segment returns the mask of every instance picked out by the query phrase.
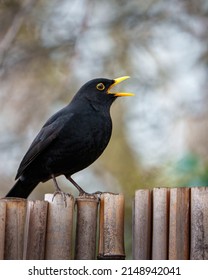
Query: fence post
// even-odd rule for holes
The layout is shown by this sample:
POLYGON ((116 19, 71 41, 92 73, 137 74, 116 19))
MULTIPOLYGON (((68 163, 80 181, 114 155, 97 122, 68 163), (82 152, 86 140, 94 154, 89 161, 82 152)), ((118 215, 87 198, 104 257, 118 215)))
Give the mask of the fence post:
POLYGON ((26 206, 27 202, 25 199, 15 198, 7 198, 3 200, 6 202, 6 218, 5 237, 4 258, 4 259, 15 260, 21 260, 23 257, 23 245, 24 231, 24 227, 26 211, 26 206))
POLYGON ((100 209, 100 216, 99 239, 99 248, 98 259, 125 259, 124 238, 124 194, 103 193, 101 196, 100 209))
POLYGON ((174 260, 185 260, 189 259, 189 226, 190 220, 189 218, 190 214, 189 210, 190 210, 189 204, 190 195, 189 188, 183 188, 177 187, 179 188, 170 188, 170 210, 169 233, 169 259, 174 260))
POLYGON ((45 243, 46 227, 47 211, 48 203, 44 201, 41 201, 37 200, 35 201, 28 201, 27 208, 26 220, 25 225, 24 248, 23 259, 27 259, 28 260, 32 259, 37 260, 43 260, 44 258, 45 243))
POLYGON ((74 199, 72 195, 66 195, 66 199, 65 203, 61 194, 55 194, 55 198, 53 194, 45 194, 45 200, 49 202, 48 209, 47 229, 46 240, 45 255, 45 259, 55 260, 59 259, 64 260, 72 259, 72 237, 73 221, 74 203, 74 199))
POLYGON ((6 217, 6 203, 5 201, 0 199, 0 260, 3 260, 4 258, 4 250, 5 234, 6 217))
POLYGON ((151 191, 146 189, 136 190, 133 206, 133 225, 132 229, 133 233, 133 245, 132 247, 133 259, 138 260, 146 260, 151 259, 151 225, 152 219, 151 214, 152 206, 151 191))
POLYGON ((98 200, 97 196, 81 196, 76 199, 77 211, 76 231, 75 250, 75 259, 80 260, 84 259, 86 260, 90 260, 95 259, 96 249, 96 243, 97 221, 97 212, 99 200, 98 200))
POLYGON ((152 259, 159 260, 166 260, 168 256, 168 231, 169 201, 168 196, 169 190, 166 188, 154 188, 153 191, 153 225, 152 246, 152 259))
POLYGON ((191 246, 190 259, 195 260, 207 260, 208 258, 208 188, 206 187, 194 187, 196 188, 191 188, 191 246))

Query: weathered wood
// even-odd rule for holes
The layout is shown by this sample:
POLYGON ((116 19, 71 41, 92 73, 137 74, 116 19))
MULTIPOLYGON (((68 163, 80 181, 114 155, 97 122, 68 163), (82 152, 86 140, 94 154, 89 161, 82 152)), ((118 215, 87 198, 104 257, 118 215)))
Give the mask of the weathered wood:
POLYGON ((8 198, 3 200, 6 202, 6 217, 5 238, 4 255, 4 259, 13 260, 19 260, 23 258, 23 248, 24 228, 26 212, 26 206, 27 202, 25 199, 13 198, 8 198))
POLYGON ((190 223, 189 215, 190 217, 189 209, 190 211, 189 202, 189 188, 182 188, 174 188, 170 189, 170 209, 169 232, 169 259, 174 260, 185 260, 189 259, 189 221, 190 223))
POLYGON ((191 246, 190 259, 195 260, 207 260, 208 258, 208 188, 206 187, 197 187, 199 188, 194 187, 196 188, 191 188, 191 246))
POLYGON ((80 260, 84 259, 86 260, 90 260, 95 259, 96 249, 96 243, 97 221, 97 212, 99 200, 96 196, 81 196, 76 199, 77 211, 76 233, 75 248, 75 259, 80 260))
MULTIPOLYGON (((191 188, 156 188, 152 190, 138 190, 135 195, 133 214, 133 259, 172 259, 176 260, 187 259, 208 260, 208 187, 195 187, 191 188)), ((52 201, 53 194, 46 195, 46 201, 28 201, 24 199, 12 198, 0 199, 0 259, 67 259, 72 259, 72 231, 74 204, 73 196, 66 197, 66 205, 60 193, 56 195, 52 201)), ((103 193, 100 198, 99 229, 99 244, 98 259, 125 259, 124 240, 124 196, 121 194, 103 193)), ((77 219, 75 253, 75 259, 95 259, 96 249, 97 212, 99 201, 98 197, 88 196, 77 197, 77 219)))
POLYGON ((169 192, 167 188, 154 188, 153 191, 153 223, 152 244, 152 259, 155 260, 166 260, 168 257, 168 218, 169 214, 168 211, 169 205, 168 192, 169 192))
POLYGON ((99 248, 98 259, 125 259, 124 238, 124 194, 119 194, 105 193, 101 195, 100 212, 100 219, 99 242, 99 248))
POLYGON ((37 201, 28 201, 27 207, 27 211, 25 227, 24 245, 24 249, 23 258, 28 260, 32 259, 37 260, 43 260, 44 258, 45 241, 46 229, 47 211, 48 203, 45 201, 41 201, 35 200, 37 201))
POLYGON ((65 203, 61 194, 55 194, 55 198, 53 194, 45 194, 45 200, 49 202, 48 209, 47 229, 46 240, 45 255, 45 259, 56 260, 67 260, 72 259, 72 237, 74 204, 74 200, 73 196, 65 196, 65 203))
POLYGON ((4 249, 5 235, 6 219, 6 202, 2 200, 0 200, 0 260, 3 260, 4 258, 4 249))
POLYGON ((137 190, 135 194, 135 198, 133 208, 133 248, 132 246, 133 252, 133 259, 142 260, 146 260, 151 259, 151 225, 152 219, 151 214, 152 206, 151 195, 151 191, 147 189, 140 189, 142 190, 137 190))

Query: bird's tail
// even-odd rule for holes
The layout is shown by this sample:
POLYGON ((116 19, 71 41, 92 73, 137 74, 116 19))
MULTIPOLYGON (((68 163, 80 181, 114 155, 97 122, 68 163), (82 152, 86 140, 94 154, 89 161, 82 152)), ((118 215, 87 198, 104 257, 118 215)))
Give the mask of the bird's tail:
POLYGON ((27 198, 36 186, 38 184, 35 182, 30 182, 30 183, 23 181, 20 179, 18 179, 12 188, 7 194, 6 197, 12 197, 27 198))

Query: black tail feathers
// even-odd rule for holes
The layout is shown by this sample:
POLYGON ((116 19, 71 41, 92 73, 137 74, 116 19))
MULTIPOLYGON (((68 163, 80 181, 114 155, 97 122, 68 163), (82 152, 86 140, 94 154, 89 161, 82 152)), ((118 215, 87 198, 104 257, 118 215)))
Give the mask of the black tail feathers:
POLYGON ((6 197, 12 197, 27 198, 36 186, 37 185, 36 181, 34 184, 34 182, 30 183, 23 181, 19 179, 18 179, 12 188, 7 194, 6 197))

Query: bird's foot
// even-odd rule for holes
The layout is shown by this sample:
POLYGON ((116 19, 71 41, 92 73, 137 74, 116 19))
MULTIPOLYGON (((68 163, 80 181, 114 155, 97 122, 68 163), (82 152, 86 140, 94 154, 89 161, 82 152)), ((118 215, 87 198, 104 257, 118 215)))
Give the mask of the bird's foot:
POLYGON ((56 195, 59 194, 61 195, 65 205, 66 208, 67 206, 67 197, 70 197, 71 195, 71 194, 63 192, 64 191, 58 190, 54 192, 52 200, 53 201, 56 195))
POLYGON ((84 191, 80 191, 82 192, 79 192, 79 197, 84 197, 88 198, 93 197, 91 198, 96 198, 100 199, 100 197, 103 192, 99 191, 92 193, 88 193, 84 191))
POLYGON ((53 201, 55 196, 58 194, 62 194, 61 195, 64 201, 65 205, 66 208, 67 206, 67 196, 70 197, 71 195, 71 194, 63 192, 60 188, 54 175, 52 173, 52 177, 55 187, 56 191, 54 192, 52 200, 53 201))
POLYGON ((68 180, 76 187, 79 192, 79 197, 88 198, 96 198, 100 199, 100 197, 102 193, 103 192, 98 191, 94 193, 88 193, 83 190, 84 189, 80 187, 71 177, 72 176, 69 176, 65 175, 68 180))

